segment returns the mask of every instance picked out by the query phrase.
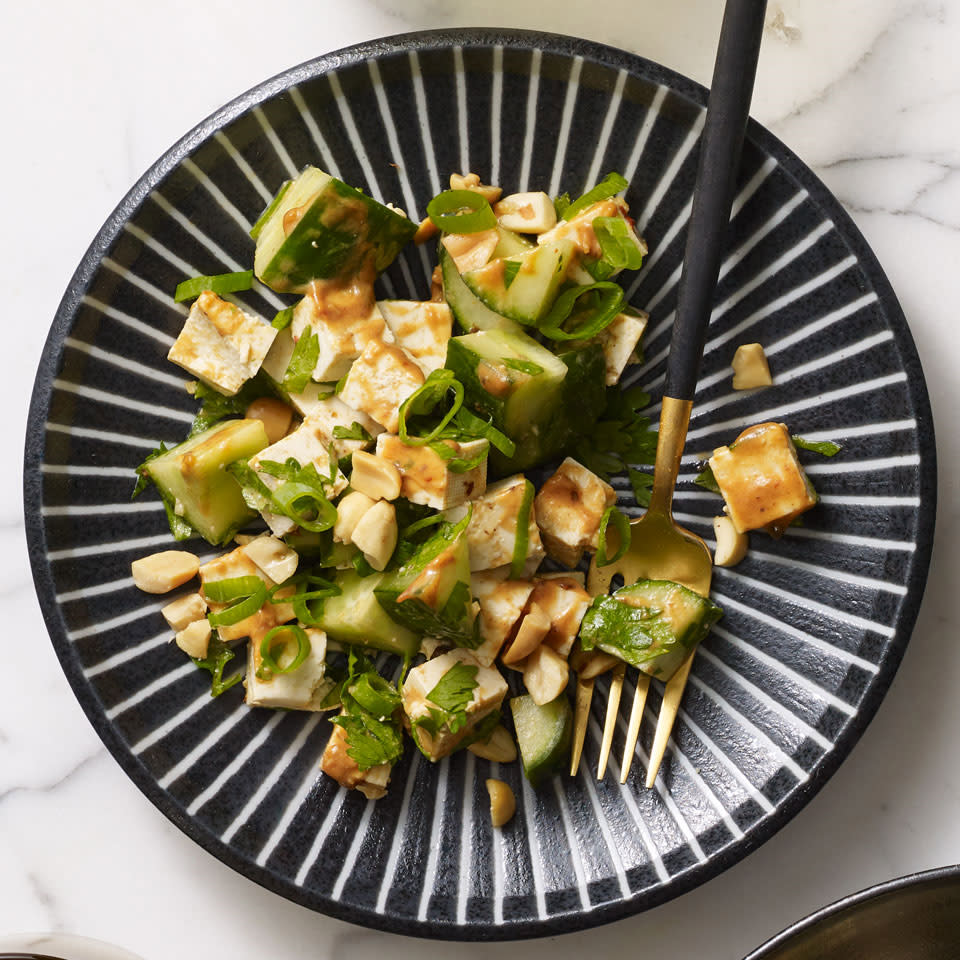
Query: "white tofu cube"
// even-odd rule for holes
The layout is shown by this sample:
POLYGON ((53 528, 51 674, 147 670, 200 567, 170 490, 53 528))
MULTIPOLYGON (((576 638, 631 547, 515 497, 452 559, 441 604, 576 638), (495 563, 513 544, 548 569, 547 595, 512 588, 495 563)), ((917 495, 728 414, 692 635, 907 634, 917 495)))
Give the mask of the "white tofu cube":
POLYGON ((305 630, 310 643, 310 652, 302 664, 294 670, 288 673, 258 675, 258 671, 262 671, 261 643, 263 634, 252 636, 248 646, 248 665, 244 682, 246 689, 245 701, 250 706, 316 711, 322 709, 321 704, 334 684, 325 678, 326 635, 321 629, 309 628, 305 630))
POLYGON ((534 584, 528 581, 503 580, 497 573, 482 572, 471 575, 471 591, 480 608, 480 633, 483 641, 481 645, 472 651, 474 657, 485 666, 491 666, 521 617, 534 589, 534 584))
POLYGON ((324 389, 317 384, 310 384, 303 393, 289 396, 291 403, 305 418, 322 429, 334 447, 334 453, 338 460, 358 450, 368 449, 371 445, 369 441, 335 438, 334 431, 339 427, 351 430, 356 423, 374 439, 385 429, 364 413, 348 406, 337 395, 318 398, 317 394, 324 389))
POLYGON ((621 312, 596 338, 604 352, 606 371, 605 384, 610 386, 618 383, 626 367, 635 355, 636 348, 646 328, 649 317, 645 312, 637 316, 621 312))
POLYGON ((340 398, 344 403, 367 414, 389 432, 395 434, 399 426, 399 408, 405 399, 423 385, 425 378, 420 368, 399 346, 386 344, 379 340, 371 340, 349 370, 340 398))
MULTIPOLYGON (((471 571, 491 570, 512 563, 516 539, 518 518, 525 493, 525 477, 516 475, 490 485, 483 495, 472 501, 472 517, 467 529, 471 571)), ((531 508, 528 522, 526 560, 524 575, 529 576, 537 569, 545 554, 536 520, 536 503, 531 508)), ((460 507, 451 512, 450 519, 459 520, 466 513, 466 507, 460 507)))
POLYGON ((256 375, 278 332, 269 323, 248 313, 210 291, 203 291, 193 304, 182 331, 168 353, 168 358, 216 390, 229 396, 235 395, 246 381, 256 375))
POLYGON ((452 259, 459 273, 464 273, 482 267, 488 263, 500 240, 498 232, 493 229, 466 234, 448 234, 442 237, 441 242, 452 259))
POLYGON ((272 344, 262 363, 262 369, 277 385, 282 386, 286 371, 293 353, 295 344, 289 325, 283 329, 277 332, 272 344))
POLYGON ((616 494, 612 487, 574 459, 568 457, 544 484, 535 499, 536 520, 548 556, 571 569, 579 563, 585 550, 596 550, 600 522, 607 508, 616 504, 616 494))
POLYGON ((392 768, 392 764, 380 764, 361 772, 357 763, 347 752, 348 746, 344 728, 335 724, 330 738, 322 756, 320 766, 321 770, 345 788, 358 790, 369 799, 379 799, 385 795, 392 768))
POLYGON ((377 303, 380 311, 397 344, 405 350, 420 367, 424 374, 428 375, 434 370, 443 367, 446 357, 447 344, 452 335, 453 325, 452 311, 446 303, 390 300, 377 303))
POLYGON ((359 289, 359 280, 347 286, 316 281, 311 285, 309 293, 295 305, 290 328, 293 340, 297 341, 304 335, 317 335, 320 352, 311 379, 320 382, 338 381, 349 370, 352 363, 371 340, 380 339, 384 331, 384 321, 369 292, 359 289))
POLYGON ((549 632, 544 639, 545 643, 554 649, 562 658, 567 658, 579 632, 581 622, 592 601, 591 596, 576 578, 569 576, 557 576, 535 580, 530 598, 531 604, 536 603, 547 615, 551 624, 549 632))
MULTIPOLYGON (((276 443, 264 449, 249 460, 249 465, 271 491, 284 481, 263 471, 261 464, 265 461, 284 463, 292 457, 302 468, 313 463, 321 477, 329 477, 332 467, 330 456, 331 441, 328 436, 324 422, 307 419, 294 431, 276 443)), ((291 532, 297 524, 288 517, 269 510, 267 502, 257 505, 265 521, 276 536, 282 536, 291 532)), ((331 500, 347 486, 347 478, 337 468, 334 480, 326 486, 327 497, 331 500)), ((252 502, 257 499, 256 490, 246 492, 252 502)))
MULTIPOLYGON (((428 446, 407 446, 397 436, 382 434, 377 439, 377 455, 394 464, 401 475, 401 496, 413 502, 442 510, 458 506, 484 493, 486 489, 487 457, 483 458, 477 466, 460 473, 450 470, 446 461, 428 446)), ((483 439, 464 443, 445 441, 459 459, 471 460, 489 447, 489 441, 483 439)))
POLYGON ((453 752, 481 720, 500 706, 507 692, 507 684, 497 670, 479 664, 470 651, 458 648, 439 655, 419 666, 410 670, 403 684, 402 695, 404 711, 411 724, 412 733, 420 748, 431 761, 435 761, 453 752), (465 710, 467 720, 463 727, 453 734, 445 723, 435 736, 415 723, 418 718, 429 717, 431 707, 438 709, 427 697, 450 669, 459 663, 477 666, 476 680, 477 685, 465 710))

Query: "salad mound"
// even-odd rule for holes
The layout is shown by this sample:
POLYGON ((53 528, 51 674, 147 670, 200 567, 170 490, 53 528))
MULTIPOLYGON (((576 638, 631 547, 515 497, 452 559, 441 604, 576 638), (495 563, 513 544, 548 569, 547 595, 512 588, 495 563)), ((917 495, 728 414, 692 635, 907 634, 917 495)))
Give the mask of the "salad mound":
MULTIPOLYGON (((189 387, 200 406, 189 436, 171 448, 161 446, 140 466, 135 496, 152 483, 163 500, 174 539, 197 537, 230 550, 203 565, 188 551, 167 550, 132 565, 136 585, 154 594, 172 591, 199 576, 200 587, 181 594, 162 609, 179 645, 210 677, 214 697, 242 682, 249 706, 332 712, 333 731, 320 765, 324 773, 372 798, 383 796, 408 737, 431 762, 464 748, 492 761, 511 762, 520 753, 526 775, 534 785, 560 768, 569 749, 571 714, 567 693, 572 668, 595 674, 624 660, 655 677, 668 678, 723 613, 709 600, 666 581, 641 581, 594 599, 584 587, 584 558, 612 564, 629 548, 630 525, 617 508, 611 475, 625 474, 641 507, 648 502, 651 477, 636 465, 653 463, 657 436, 640 411, 649 399, 638 387, 620 388, 624 372, 639 359, 647 315, 628 304, 616 276, 641 266, 646 249, 621 195, 628 183, 613 173, 576 200, 532 192, 505 196, 473 174, 451 176, 451 189, 432 199, 422 224, 309 166, 281 188, 250 232, 256 243, 253 272, 185 280, 176 296, 194 302, 168 358, 197 378, 189 387), (433 242, 439 254, 430 301, 376 300, 374 281, 409 241, 433 242), (229 298, 255 281, 298 298, 268 322, 229 298)), ((702 476, 732 504, 733 537, 762 524, 777 533, 816 502, 783 425, 762 425, 716 453, 702 476), (783 504, 762 483, 773 464, 783 504)), ((512 809, 500 781, 490 780, 498 824, 512 809)))

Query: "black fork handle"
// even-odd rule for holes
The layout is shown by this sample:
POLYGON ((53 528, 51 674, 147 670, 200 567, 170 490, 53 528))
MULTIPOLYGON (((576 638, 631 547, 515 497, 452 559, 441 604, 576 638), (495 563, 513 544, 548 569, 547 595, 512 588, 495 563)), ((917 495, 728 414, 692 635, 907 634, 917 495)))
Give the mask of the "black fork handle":
POLYGON ((678 304, 667 364, 665 395, 690 402, 693 398, 725 242, 756 71, 767 0, 727 0, 725 7, 703 133, 701 139, 697 174, 678 295, 678 304))

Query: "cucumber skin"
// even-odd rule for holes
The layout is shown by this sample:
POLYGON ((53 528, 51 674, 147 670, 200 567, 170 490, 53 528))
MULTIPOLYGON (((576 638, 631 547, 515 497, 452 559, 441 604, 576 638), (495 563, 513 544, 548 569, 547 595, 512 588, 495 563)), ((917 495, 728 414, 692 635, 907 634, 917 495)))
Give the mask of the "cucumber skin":
POLYGON ((452 258, 442 243, 438 243, 438 256, 443 282, 444 297, 460 327, 467 333, 483 330, 498 329, 510 332, 519 332, 523 329, 520 324, 495 312, 484 304, 472 293, 463 280, 452 258))
MULTIPOLYGON (((258 275, 260 280, 278 292, 304 293, 312 280, 352 276, 362 268, 368 251, 373 254, 372 262, 376 274, 385 269, 412 238, 417 229, 415 224, 352 187, 332 177, 258 275), (339 229, 324 222, 329 220, 331 209, 341 205, 346 213, 357 203, 365 208, 366 218, 359 233, 355 218, 343 216, 347 229, 339 229)), ((279 206, 274 216, 281 215, 279 206)))
POLYGON ((541 706, 534 703, 529 694, 512 698, 510 703, 524 774, 533 787, 537 787, 549 776, 561 772, 569 758, 569 752, 572 735, 572 710, 565 691, 557 699, 541 706), (532 714, 540 724, 554 724, 552 735, 545 748, 541 747, 535 755, 530 755, 533 744, 523 736, 521 731, 526 727, 532 714))

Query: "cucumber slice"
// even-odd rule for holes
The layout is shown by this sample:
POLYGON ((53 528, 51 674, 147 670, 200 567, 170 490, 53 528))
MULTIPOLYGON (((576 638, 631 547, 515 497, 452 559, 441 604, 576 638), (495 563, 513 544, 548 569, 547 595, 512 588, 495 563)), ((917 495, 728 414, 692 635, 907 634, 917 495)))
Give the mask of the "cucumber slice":
POLYGON ((470 586, 470 566, 468 541, 466 535, 467 521, 456 524, 443 523, 438 531, 421 546, 417 553, 397 570, 384 576, 375 589, 375 595, 381 606, 393 620, 426 635, 447 639, 460 646, 475 648, 481 640, 475 631, 470 586))
POLYGON ((267 447, 269 442, 262 421, 256 418, 224 421, 192 437, 170 450, 146 462, 143 469, 158 488, 165 501, 205 539, 215 545, 227 542, 234 532, 256 516, 244 501, 239 483, 225 468, 230 462, 248 459, 267 447))
POLYGON ((572 728, 572 709, 565 693, 543 706, 536 704, 528 694, 512 698, 510 702, 518 744, 525 775, 535 787, 547 777, 560 771, 568 763, 572 728))
POLYGON ((358 273, 370 262, 377 274, 389 265, 416 231, 416 225, 403 216, 317 168, 308 166, 284 190, 283 195, 273 202, 259 227, 254 262, 255 275, 275 291, 304 293, 311 282, 318 279, 346 279, 358 273))
POLYGON ((550 310, 576 252, 572 241, 561 240, 554 243, 541 245, 526 253, 492 260, 485 266, 463 274, 462 279, 471 292, 485 304, 490 310, 526 325, 535 325, 550 310))
POLYGON ((469 333, 480 330, 491 330, 498 329, 513 332, 520 332, 522 328, 518 323, 498 314, 489 308, 475 296, 465 284, 452 258, 442 243, 438 245, 438 255, 443 283, 444 297, 460 327, 469 333))
POLYGON ((378 649, 403 656, 411 655, 419 648, 419 637, 411 631, 393 621, 382 608, 375 597, 375 590, 383 578, 382 573, 363 578, 353 570, 338 572, 333 581, 341 590, 341 594, 325 599, 320 617, 320 625, 330 639, 343 643, 378 649))
POLYGON ((653 677, 668 680, 724 612, 710 600, 675 582, 662 580, 641 580, 618 590, 613 594, 595 597, 581 624, 580 639, 584 650, 600 649, 621 659, 653 677))

